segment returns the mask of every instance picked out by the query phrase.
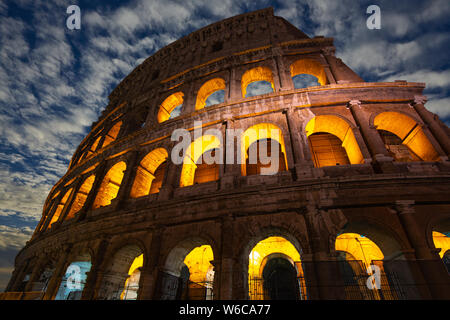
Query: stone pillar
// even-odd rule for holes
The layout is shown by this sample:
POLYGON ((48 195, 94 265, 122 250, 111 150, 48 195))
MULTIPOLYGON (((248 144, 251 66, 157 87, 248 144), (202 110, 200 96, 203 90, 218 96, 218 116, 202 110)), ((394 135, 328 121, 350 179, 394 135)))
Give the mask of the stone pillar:
POLYGON ((223 218, 221 222, 221 257, 219 271, 219 299, 222 300, 229 300, 233 298, 233 266, 234 262, 233 257, 233 224, 232 217, 228 216, 223 218))
POLYGON ((61 254, 51 278, 47 286, 47 288, 43 298, 43 300, 53 300, 57 293, 59 285, 64 274, 71 248, 71 246, 65 246, 61 253, 61 254))
POLYGON ((437 140, 437 144, 441 147, 447 158, 450 157, 450 139, 448 135, 440 125, 433 114, 427 110, 424 105, 428 99, 424 96, 415 96, 414 101, 412 105, 415 110, 419 115, 424 123, 426 124, 436 140, 437 140))
POLYGON ((15 292, 19 289, 18 288, 23 281, 23 280, 27 273, 30 261, 27 261, 26 263, 17 269, 16 267, 5 291, 6 292, 15 292))
POLYGON ((96 284, 98 279, 101 278, 102 272, 102 267, 108 245, 108 241, 102 240, 97 247, 95 260, 93 262, 91 268, 87 274, 86 282, 83 290, 81 300, 92 300, 95 298, 96 290, 96 284))
POLYGON ((194 93, 194 82, 190 83, 184 92, 183 103, 182 111, 181 114, 189 114, 195 111, 196 93, 195 91, 194 93))
POLYGON ((172 142, 171 148, 168 152, 167 166, 165 171, 163 181, 158 196, 158 200, 167 200, 172 198, 174 190, 179 187, 179 181, 182 168, 183 164, 182 163, 178 165, 171 161, 171 154, 173 146, 178 142, 172 142))
POLYGON ((84 219, 90 211, 94 202, 100 187, 106 174, 106 165, 104 164, 94 169, 95 179, 91 189, 82 208, 77 215, 78 216, 77 221, 80 221, 84 219))
POLYGON ((423 276, 430 291, 432 299, 450 299, 450 279, 447 271, 438 254, 438 250, 430 248, 425 238, 424 226, 419 226, 419 225, 415 217, 414 200, 398 200, 396 203, 396 209, 401 223, 411 245, 414 249, 416 260, 422 272, 423 276))
POLYGON ((298 126, 301 120, 299 118, 296 109, 291 106, 282 112, 286 115, 287 127, 288 127, 293 155, 295 171, 297 180, 301 180, 302 178, 311 177, 313 176, 313 167, 312 162, 305 158, 305 150, 304 152, 305 145, 302 141, 300 133, 301 131, 298 126))
POLYGON ((228 84, 229 82, 228 99, 224 100, 228 103, 231 101, 234 101, 239 100, 243 98, 242 96, 241 81, 240 79, 237 79, 236 71, 235 69, 231 67, 230 70, 229 75, 229 79, 228 84))
POLYGON ((312 287, 308 288, 311 293, 312 297, 318 298, 324 300, 330 299, 334 300, 339 299, 344 299, 345 297, 344 287, 337 262, 335 258, 331 256, 327 243, 329 236, 328 232, 322 227, 322 219, 320 211, 313 205, 307 205, 307 208, 304 214, 308 235, 310 245, 312 254, 310 258, 312 262, 312 266, 306 265, 306 272, 313 275, 312 287))
POLYGON ((116 198, 112 200, 117 204, 117 208, 123 207, 126 201, 129 197, 132 186, 136 175, 137 169, 139 165, 139 152, 135 150, 131 151, 127 163, 127 168, 124 174, 118 193, 116 198))
POLYGON ((274 63, 276 67, 276 70, 275 70, 279 80, 279 90, 281 91, 292 90, 294 89, 294 85, 291 77, 289 68, 287 68, 284 62, 282 54, 282 50, 280 47, 276 47, 272 49, 273 59, 274 57, 274 63))
POLYGON ((235 120, 230 115, 226 115, 224 121, 225 133, 223 137, 224 139, 224 155, 223 176, 221 177, 220 186, 223 189, 227 189, 234 188, 235 184, 235 179, 240 176, 241 171, 239 161, 238 152, 240 152, 239 137, 232 134, 232 133, 236 133, 236 124, 235 120))
POLYGON ((374 160, 381 161, 392 161, 393 159, 389 154, 382 139, 377 131, 374 127, 369 126, 369 121, 361 107, 361 101, 357 100, 352 100, 348 103, 348 107, 352 114, 354 119, 361 131, 364 139, 374 160))
POLYGON ((164 231, 164 227, 160 226, 153 233, 148 258, 146 259, 147 263, 142 267, 140 282, 139 287, 138 300, 150 300, 154 298, 159 270, 157 266, 159 265, 159 255, 161 247, 162 237, 164 231))

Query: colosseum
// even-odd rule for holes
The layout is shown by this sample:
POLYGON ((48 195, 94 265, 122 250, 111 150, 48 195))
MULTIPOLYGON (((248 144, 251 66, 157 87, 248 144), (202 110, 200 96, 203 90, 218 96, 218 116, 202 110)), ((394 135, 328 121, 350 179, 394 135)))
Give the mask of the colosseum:
POLYGON ((370 300, 424 299, 450 299, 450 130, 437 116, 426 109, 425 84, 399 80, 392 82, 366 82, 336 56, 332 38, 321 36, 310 37, 268 8, 229 18, 202 28, 159 50, 134 69, 109 95, 109 103, 75 152, 65 175, 54 185, 45 202, 41 219, 32 237, 16 257, 14 271, 2 298, 29 300, 277 300, 359 299, 370 300), (179 150, 181 137, 188 140, 187 148, 179 150), (274 170, 263 155, 278 163, 274 170), (185 134, 174 139, 175 131, 185 134))

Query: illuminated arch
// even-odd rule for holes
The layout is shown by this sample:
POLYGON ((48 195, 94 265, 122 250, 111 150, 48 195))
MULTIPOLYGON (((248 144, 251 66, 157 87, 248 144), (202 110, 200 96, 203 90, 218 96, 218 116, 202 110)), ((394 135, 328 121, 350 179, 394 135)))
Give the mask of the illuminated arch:
POLYGON ((346 121, 341 118, 337 116, 331 115, 319 115, 310 120, 306 126, 305 130, 308 137, 315 133, 328 133, 333 135, 340 139, 345 150, 347 154, 349 160, 351 164, 359 164, 364 162, 364 159, 351 127, 346 121))
POLYGON ((277 126, 273 124, 269 123, 260 123, 250 127, 242 134, 241 139, 241 173, 243 176, 247 176, 246 164, 249 157, 248 150, 251 145, 259 140, 268 139, 272 139, 278 142, 281 147, 281 151, 284 155, 285 167, 287 170, 287 162, 285 146, 282 130, 277 126))
POLYGON ((94 209, 111 204, 111 201, 116 197, 120 187, 123 178, 124 172, 126 169, 126 165, 123 161, 118 163, 111 167, 105 176, 102 182, 97 195, 93 204, 93 209, 94 209))
POLYGON ((309 74, 315 76, 318 80, 321 85, 326 85, 327 81, 326 74, 324 69, 319 62, 311 59, 300 59, 291 64, 290 69, 291 77, 295 77, 296 75, 303 74, 309 74))
POLYGON ((442 233, 433 230, 432 234, 433 240, 435 247, 441 249, 439 253, 440 258, 442 259, 447 251, 450 250, 450 237, 442 233))
POLYGON ((77 193, 69 211, 65 219, 67 220, 72 219, 75 215, 77 213, 81 210, 93 185, 95 179, 95 175, 93 174, 92 174, 84 180, 83 184, 82 184, 77 193))
POLYGON ((380 248, 370 239, 366 237, 362 237, 360 234, 354 233, 344 233, 339 235, 336 239, 335 246, 335 251, 341 251, 345 252, 349 254, 348 258, 358 260, 363 262, 366 267, 372 264, 372 261, 383 260, 384 256, 380 248))
POLYGON ((101 148, 105 147, 115 140, 117 137, 119 133, 120 129, 122 125, 122 121, 120 121, 113 125, 113 126, 108 132, 105 136, 103 144, 101 147, 101 148))
POLYGON ((217 136, 213 135, 203 135, 192 142, 186 151, 184 158, 183 163, 180 181, 180 187, 190 186, 194 184, 195 172, 197 168, 197 164, 201 156, 206 152, 215 149, 220 149, 221 145, 221 141, 217 136))
POLYGON ((306 299, 306 285, 304 281, 304 276, 300 254, 294 245, 289 241, 283 237, 279 236, 270 236, 258 242, 252 249, 249 255, 248 275, 249 287, 249 295, 251 300, 255 300, 268 299, 267 294, 264 293, 263 288, 263 274, 265 267, 270 260, 276 258, 281 258, 287 260, 295 268, 300 284, 300 290, 301 298, 306 299))
POLYGON ((130 197, 135 198, 145 196, 151 193, 155 193, 159 192, 164 174, 165 169, 164 164, 168 157, 167 151, 163 148, 157 148, 146 155, 139 164, 130 194, 130 197))
POLYGON ((58 221, 61 214, 66 205, 67 201, 73 190, 73 188, 70 188, 64 195, 61 199, 53 215, 49 224, 48 228, 51 228, 52 224, 58 221))
POLYGON ((159 123, 169 120, 171 117, 171 112, 178 106, 183 104, 184 98, 184 94, 181 92, 176 92, 165 99, 161 104, 158 112, 157 119, 159 123))
POLYGON ((209 300, 213 298, 213 290, 214 268, 211 262, 215 260, 212 247, 205 240, 198 238, 190 238, 182 241, 170 251, 165 261, 164 270, 165 273, 178 278, 179 287, 175 291, 171 291, 161 287, 160 298, 165 299, 176 299, 209 300))
POLYGON ((221 90, 225 90, 226 85, 224 80, 220 78, 215 78, 210 80, 209 80, 202 85, 198 92, 197 97, 195 108, 196 111, 205 107, 207 98, 213 93, 221 90))
POLYGON ((245 99, 247 91, 247 86, 251 83, 258 81, 266 81, 270 83, 273 91, 275 91, 274 85, 274 81, 273 77, 272 72, 268 67, 257 67, 246 71, 243 75, 241 79, 241 85, 242 95, 245 99))
POLYGON ((415 120, 408 116, 402 113, 387 111, 389 112, 383 112, 377 115, 374 119, 374 125, 378 130, 382 130, 390 132, 397 136, 401 140, 402 144, 407 146, 410 151, 420 159, 424 161, 439 161, 439 156, 438 154, 426 136, 421 127, 415 120))
POLYGON ((139 283, 140 271, 144 263, 143 249, 139 245, 133 244, 129 244, 120 248, 113 256, 108 266, 102 279, 97 298, 99 299, 116 300, 132 300, 137 298, 137 294, 139 283))

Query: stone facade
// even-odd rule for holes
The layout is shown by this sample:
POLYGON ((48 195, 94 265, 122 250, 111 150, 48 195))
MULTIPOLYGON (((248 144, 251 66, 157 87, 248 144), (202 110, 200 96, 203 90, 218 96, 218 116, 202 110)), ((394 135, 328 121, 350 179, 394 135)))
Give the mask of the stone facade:
POLYGON ((42 299, 53 299, 68 265, 78 257, 88 255, 92 264, 82 294, 83 299, 110 299, 108 287, 125 281, 131 259, 140 253, 144 256, 137 299, 159 299, 164 286, 170 286, 172 281, 161 276, 164 272, 177 273, 171 267, 181 263, 188 252, 201 245, 210 245, 214 255, 214 298, 219 299, 248 299, 248 264, 250 249, 259 241, 270 236, 281 236, 291 241, 301 254, 309 299, 345 299, 336 268, 335 238, 342 232, 353 232, 365 235, 375 242, 383 252, 385 266, 399 262, 408 266, 416 291, 405 298, 450 299, 450 278, 433 243, 432 231, 450 232, 450 147, 449 130, 437 117, 425 109, 424 84, 399 81, 384 83, 366 83, 334 54, 333 39, 321 37, 310 38, 282 18, 274 16, 270 8, 230 18, 203 28, 161 49, 131 72, 109 95, 110 102, 74 154, 67 172, 52 189, 43 208, 43 217, 31 239, 16 257, 14 272, 6 291, 10 293, 44 291, 42 299), (179 187, 183 167, 168 160, 159 191, 133 199, 130 195, 142 159, 153 150, 163 147, 169 156, 175 143, 171 139, 172 132, 178 128, 193 129, 195 121, 202 121, 203 130, 214 128, 224 133, 225 143, 231 142, 224 132, 231 128, 244 130, 261 123, 272 123, 282 131, 287 170, 274 175, 242 175, 240 163, 219 165, 219 178, 215 181, 179 187), (358 154, 349 157, 350 164, 316 167, 309 143, 309 124, 313 120, 321 124, 320 132, 327 130, 340 138, 338 133, 345 129, 344 146, 358 154), (376 128, 398 133, 411 122, 411 129, 401 138, 421 155, 421 161, 397 161, 388 150, 376 128), (259 67, 269 68, 274 92, 251 97, 243 97, 241 79, 246 71, 259 67), (300 60, 314 61, 311 65, 318 66, 324 85, 295 89, 292 78, 293 64, 300 60), (224 102, 196 110, 196 99, 201 86, 209 80, 217 78, 225 80, 224 102), (181 115, 158 123, 160 106, 166 98, 177 92, 184 93, 181 115), (99 193, 115 193, 110 202, 98 207, 93 206, 99 193), (44 270, 51 270, 51 276, 44 289, 38 288, 44 270), (125 168, 115 176, 108 174, 113 166, 122 162, 125 168), (76 203, 77 210, 69 210, 76 203))

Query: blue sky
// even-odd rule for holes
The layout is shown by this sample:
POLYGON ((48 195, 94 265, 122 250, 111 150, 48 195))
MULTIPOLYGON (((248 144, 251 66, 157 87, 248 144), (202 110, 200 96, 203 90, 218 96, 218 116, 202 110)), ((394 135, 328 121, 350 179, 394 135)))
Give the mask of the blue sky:
POLYGON ((271 6, 277 15, 283 17, 310 36, 321 35, 335 38, 336 54, 367 81, 391 81, 399 79, 428 83, 425 92, 429 99, 427 108, 436 113, 449 125, 450 121, 450 0, 422 1, 303 0, 261 1, 213 0, 204 1, 136 0, 125 1, 0 0, 0 291, 5 287, 12 271, 14 257, 30 237, 39 220, 45 199, 53 184, 66 172, 71 156, 107 103, 107 95, 121 80, 146 58, 160 48, 197 29, 227 17, 271 6), (366 9, 371 3, 381 7, 381 30, 369 30, 366 26, 366 9), (66 29, 66 9, 72 3, 81 8, 81 30, 66 29))

